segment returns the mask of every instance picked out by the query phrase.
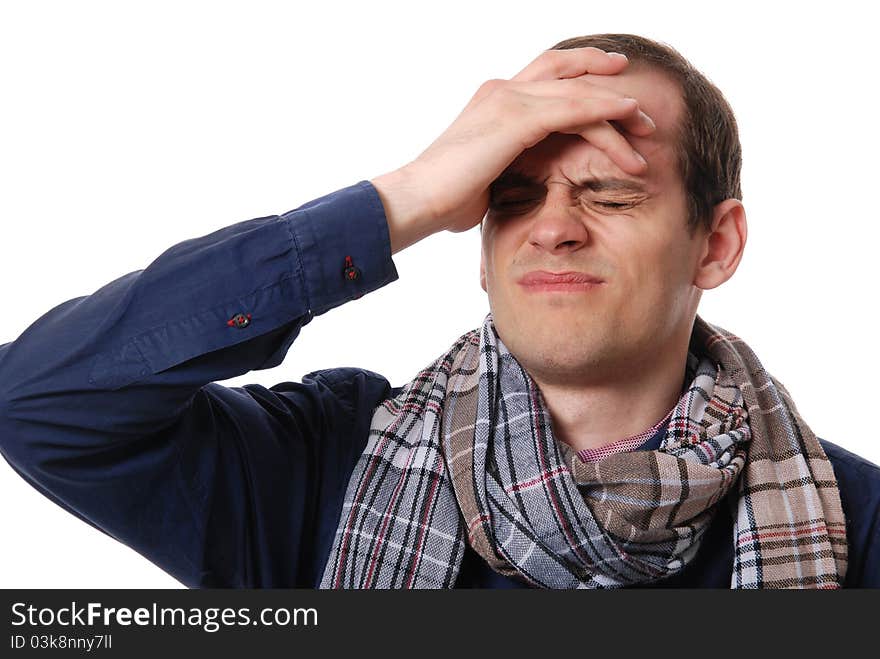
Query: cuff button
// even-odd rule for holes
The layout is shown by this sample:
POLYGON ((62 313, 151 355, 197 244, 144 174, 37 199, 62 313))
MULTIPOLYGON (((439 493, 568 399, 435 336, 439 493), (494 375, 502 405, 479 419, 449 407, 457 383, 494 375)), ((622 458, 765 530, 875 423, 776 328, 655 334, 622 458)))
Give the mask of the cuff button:
POLYGON ((357 280, 360 276, 360 271, 353 263, 351 256, 346 256, 345 258, 344 279, 351 281, 357 280))
POLYGON ((234 326, 240 328, 245 328, 250 324, 251 320, 251 314, 237 313, 239 314, 234 315, 231 319, 227 321, 227 326, 234 326))

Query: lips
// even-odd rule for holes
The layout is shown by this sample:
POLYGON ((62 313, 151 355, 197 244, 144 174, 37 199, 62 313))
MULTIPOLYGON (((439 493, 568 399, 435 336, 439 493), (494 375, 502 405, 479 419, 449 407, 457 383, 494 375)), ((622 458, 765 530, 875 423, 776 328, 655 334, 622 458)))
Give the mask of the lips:
POLYGON ((553 285, 556 284, 598 284, 603 282, 602 279, 588 273, 575 271, 559 272, 557 273, 545 271, 532 271, 523 276, 519 281, 520 284, 527 286, 553 285))
POLYGON ((560 272, 538 271, 532 271, 523 276, 518 282, 528 294, 545 293, 584 293, 595 291, 605 284, 603 280, 589 273, 574 271, 560 272))

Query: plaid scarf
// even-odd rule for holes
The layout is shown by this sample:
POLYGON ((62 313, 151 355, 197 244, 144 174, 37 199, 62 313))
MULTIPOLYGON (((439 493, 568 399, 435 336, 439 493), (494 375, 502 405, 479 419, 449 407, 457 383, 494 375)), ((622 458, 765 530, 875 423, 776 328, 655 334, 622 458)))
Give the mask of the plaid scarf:
POLYGON ((490 312, 481 327, 466 333, 400 391, 375 408, 367 445, 350 478, 333 545, 320 588, 453 588, 467 543, 496 571, 540 588, 614 588, 654 581, 678 572, 692 560, 715 513, 726 500, 734 515, 732 588, 839 588, 848 566, 845 521, 831 464, 783 385, 765 371, 755 354, 740 338, 695 316, 686 365, 686 388, 671 417, 666 435, 658 450, 620 452, 586 464, 571 451, 567 462, 553 436, 550 417, 538 387, 499 339, 490 312), (735 497, 724 497, 735 486, 735 497))

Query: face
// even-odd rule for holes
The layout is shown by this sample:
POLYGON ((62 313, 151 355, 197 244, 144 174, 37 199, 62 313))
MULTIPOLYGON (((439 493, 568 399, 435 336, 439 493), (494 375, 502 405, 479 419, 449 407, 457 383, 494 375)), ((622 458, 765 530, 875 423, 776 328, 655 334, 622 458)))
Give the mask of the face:
POLYGON ((652 366, 652 359, 688 338, 702 290, 694 285, 696 268, 706 241, 703 231, 690 240, 686 227, 686 197, 674 156, 675 130, 683 106, 677 85, 658 72, 635 69, 632 65, 616 76, 585 75, 584 79, 639 99, 641 108, 652 118, 658 128, 648 137, 625 136, 649 163, 643 175, 629 175, 581 136, 556 133, 522 153, 493 185, 489 209, 482 228, 481 285, 487 293, 498 336, 532 376, 544 383, 567 384, 603 381, 652 366), (542 290, 521 285, 518 280, 531 271, 588 273, 602 280, 600 284, 573 290, 542 290))

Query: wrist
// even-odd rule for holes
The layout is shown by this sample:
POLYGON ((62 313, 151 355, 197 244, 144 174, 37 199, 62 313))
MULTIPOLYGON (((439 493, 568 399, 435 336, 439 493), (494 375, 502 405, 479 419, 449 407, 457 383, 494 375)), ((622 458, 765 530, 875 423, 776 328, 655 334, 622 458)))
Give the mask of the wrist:
POLYGON ((388 225, 392 254, 402 250, 439 230, 429 204, 425 198, 425 193, 410 170, 405 166, 391 172, 370 179, 370 183, 374 186, 383 205, 388 225))

